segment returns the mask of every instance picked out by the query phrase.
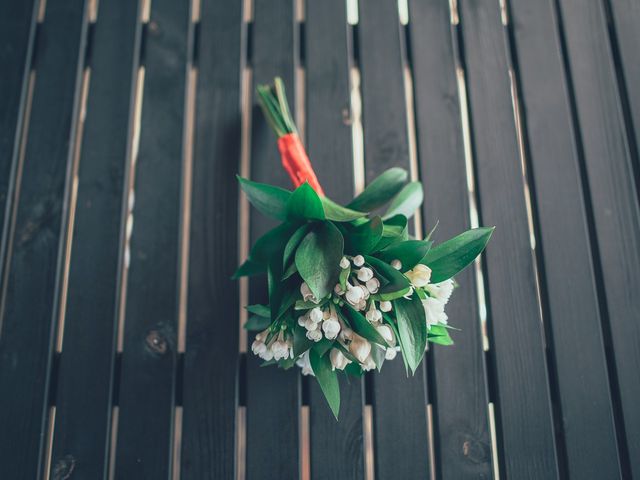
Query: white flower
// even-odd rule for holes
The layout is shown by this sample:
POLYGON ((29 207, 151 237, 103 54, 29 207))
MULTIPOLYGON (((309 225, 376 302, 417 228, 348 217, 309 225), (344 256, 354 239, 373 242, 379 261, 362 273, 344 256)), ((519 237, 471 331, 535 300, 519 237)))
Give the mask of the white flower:
POLYGON ((303 315, 298 317, 298 325, 302 326, 304 327, 306 323, 309 319, 307 315, 303 315))
POLYGON ((366 305, 367 303, 365 299, 363 298, 358 304, 355 308, 359 311, 363 311, 366 309, 366 305))
POLYGON ((340 334, 340 339, 344 344, 346 341, 350 341, 353 339, 354 331, 349 328, 345 326, 343 326, 341 331, 340 334))
POLYGON ((263 331, 257 334, 253 343, 251 347, 253 353, 263 359, 267 361, 271 360, 273 357, 273 351, 267 346, 265 342, 269 334, 270 328, 268 328, 263 331))
POLYGON ((314 295, 310 289, 306 282, 303 282, 300 287, 300 291, 303 297, 303 301, 310 301, 317 304, 319 301, 314 295))
POLYGON ((362 368, 364 371, 368 371, 372 370, 376 368, 376 364, 371 355, 368 355, 366 359, 362 362, 362 368))
POLYGON ((314 374, 310 364, 309 355, 309 351, 305 351, 296 361, 296 365, 300 367, 302 375, 309 375, 314 376, 314 374))
POLYGON ((365 315, 367 320, 372 323, 378 322, 382 320, 382 313, 378 310, 375 307, 373 301, 370 308, 365 315))
POLYGON ((387 344, 391 347, 395 347, 396 343, 395 336, 391 328, 387 325, 380 325, 375 327, 378 332, 383 338, 387 344))
POLYGON ((397 353, 397 349, 394 347, 395 348, 390 348, 386 349, 385 355, 385 359, 388 360, 392 360, 396 357, 397 353))
POLYGON ((340 296, 341 294, 342 296, 345 292, 342 288, 340 284, 339 283, 335 285, 334 290, 335 293, 340 296))
POLYGON ((288 343, 284 339, 284 335, 282 331, 281 331, 276 341, 271 344, 270 348, 273 353, 273 358, 277 361, 281 359, 287 359, 289 356, 289 347, 288 343))
POLYGON ((363 264, 364 266, 364 257, 361 255, 355 255, 357 256, 353 257, 353 264, 358 267, 361 267, 363 264))
POLYGON ((366 282, 372 278, 373 278, 373 270, 367 267, 362 267, 357 273, 357 277, 360 281, 365 282, 366 282))
POLYGON ((425 287, 425 289, 431 297, 435 298, 445 304, 447 303, 453 291, 454 287, 454 283, 452 279, 449 279, 442 282, 434 284, 430 284, 425 287))
POLYGON ((391 261, 390 265, 397 270, 401 270, 402 266, 401 260, 395 259, 391 261))
POLYGON ((315 322, 309 318, 307 318, 303 326, 304 326, 306 330, 311 331, 318 329, 319 323, 315 322))
POLYGON ((347 287, 347 291, 345 296, 347 301, 352 305, 357 305, 364 297, 364 292, 361 286, 352 286, 348 284, 347 287))
POLYGON ((343 256, 339 264, 342 269, 346 269, 349 268, 350 264, 348 259, 347 258, 343 256))
POLYGON ((364 363, 366 359, 369 355, 371 351, 371 344, 367 340, 360 336, 352 332, 352 339, 349 345, 349 350, 356 358, 359 362, 364 363))
POLYGON ((421 264, 417 264, 413 269, 405 273, 405 275, 411 282, 415 287, 419 288, 424 287, 429 283, 431 276, 431 269, 425 265, 421 264))
POLYGON ((372 294, 374 294, 378 292, 380 285, 380 281, 376 278, 371 278, 370 280, 366 281, 366 287, 368 291, 372 294))
POLYGON ((333 348, 330 353, 330 359, 333 369, 343 370, 351 362, 340 350, 333 348))
POLYGON ((252 344, 251 349, 254 354, 258 356, 262 356, 267 350, 267 347, 265 343, 260 341, 256 339, 252 344))
POLYGON ((448 318, 444 310, 444 303, 439 300, 435 298, 429 297, 421 301, 424 307, 426 320, 428 327, 434 324, 441 323, 446 324, 448 318))
POLYGON ((327 339, 332 340, 336 339, 340 330, 340 324, 335 318, 331 318, 326 320, 322 323, 322 329, 327 339))
POLYGON ((390 301, 381 301, 379 307, 382 312, 387 312, 391 311, 392 307, 392 305, 390 301))
POLYGON ((309 317, 312 321, 316 323, 320 322, 323 318, 323 311, 318 307, 316 307, 309 311, 309 317))
POLYGON ((322 333, 320 329, 314 329, 316 330, 307 331, 306 336, 309 340, 313 340, 315 342, 319 342, 322 338, 322 333))

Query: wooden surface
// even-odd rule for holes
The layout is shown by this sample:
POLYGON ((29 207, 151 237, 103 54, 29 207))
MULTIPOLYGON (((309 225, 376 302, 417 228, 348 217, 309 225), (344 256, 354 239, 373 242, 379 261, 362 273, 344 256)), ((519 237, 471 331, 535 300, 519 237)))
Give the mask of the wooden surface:
MULTIPOLYGON (((151 1, 148 21, 142 15, 143 2, 99 1, 95 23, 90 23, 85 0, 48 0, 41 16, 39 1, 0 2, 0 229, 0 468, 3 478, 260 479, 264 478, 361 479, 417 478, 450 479, 563 479, 640 478, 640 296, 640 167, 638 149, 640 127, 639 8, 636 1, 510 0, 502 12, 498 1, 479 0, 439 1, 408 0, 408 23, 404 24, 396 0, 359 1, 358 19, 348 15, 345 1, 258 0, 232 3, 151 1), (240 344, 240 285, 230 278, 242 255, 245 238, 252 242, 275 224, 251 209, 245 224, 235 174, 245 170, 253 180, 289 187, 272 134, 255 104, 254 87, 282 76, 318 176, 329 196, 343 203, 385 168, 402 165, 425 184, 425 200, 416 234, 425 236, 437 222, 436 243, 476 224, 498 227, 478 272, 471 267, 456 278, 460 286, 447 306, 455 347, 431 346, 417 375, 407 379, 400 359, 385 364, 382 373, 342 383, 341 420, 335 422, 316 383, 293 370, 266 368, 240 344), (144 67, 144 83, 136 90, 139 66, 144 67), (135 99, 141 93, 138 125, 135 99)), ((248 303, 266 302, 264 278, 248 281, 248 303)))

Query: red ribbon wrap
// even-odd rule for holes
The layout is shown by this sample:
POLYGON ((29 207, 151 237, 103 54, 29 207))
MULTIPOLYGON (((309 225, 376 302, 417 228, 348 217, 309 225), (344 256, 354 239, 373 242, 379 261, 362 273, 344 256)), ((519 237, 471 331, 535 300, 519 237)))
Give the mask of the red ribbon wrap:
POLYGON ((290 133, 278 138, 277 144, 281 157, 283 167, 287 172, 295 188, 306 182, 320 195, 324 197, 324 192, 318 181, 310 161, 299 137, 296 133, 290 133))

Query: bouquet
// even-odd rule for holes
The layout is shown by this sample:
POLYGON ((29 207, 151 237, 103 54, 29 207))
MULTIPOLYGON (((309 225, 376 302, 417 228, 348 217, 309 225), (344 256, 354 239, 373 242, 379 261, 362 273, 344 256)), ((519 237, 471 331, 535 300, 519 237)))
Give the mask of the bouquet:
POLYGON ((233 277, 263 274, 267 276, 269 305, 247 305, 250 316, 244 328, 257 332, 251 347, 253 353, 265 361, 262 365, 275 365, 284 369, 300 366, 303 375, 314 375, 336 419, 340 408, 338 373, 359 377, 365 372, 381 368, 400 353, 407 372, 415 373, 423 357, 428 342, 444 345, 453 345, 445 307, 456 286, 453 277, 473 261, 484 250, 494 228, 475 228, 435 246, 429 238, 422 240, 411 238, 408 232, 408 220, 424 200, 421 182, 408 182, 408 173, 400 168, 391 168, 380 175, 346 206, 341 206, 325 196, 303 147, 290 114, 282 81, 276 77, 274 84, 257 86, 259 101, 268 122, 277 135, 282 163, 296 189, 292 191, 238 177, 242 189, 257 210, 282 222, 255 242, 246 261, 238 269, 233 277))

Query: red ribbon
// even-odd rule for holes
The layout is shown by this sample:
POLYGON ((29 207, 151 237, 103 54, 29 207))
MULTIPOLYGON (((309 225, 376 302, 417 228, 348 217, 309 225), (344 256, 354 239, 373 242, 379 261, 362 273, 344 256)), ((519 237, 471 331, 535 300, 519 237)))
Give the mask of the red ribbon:
POLYGON ((306 182, 321 196, 325 196, 323 190, 318 181, 307 154, 297 133, 290 133, 278 138, 278 148, 280 152, 283 167, 287 172, 295 188, 306 182))

